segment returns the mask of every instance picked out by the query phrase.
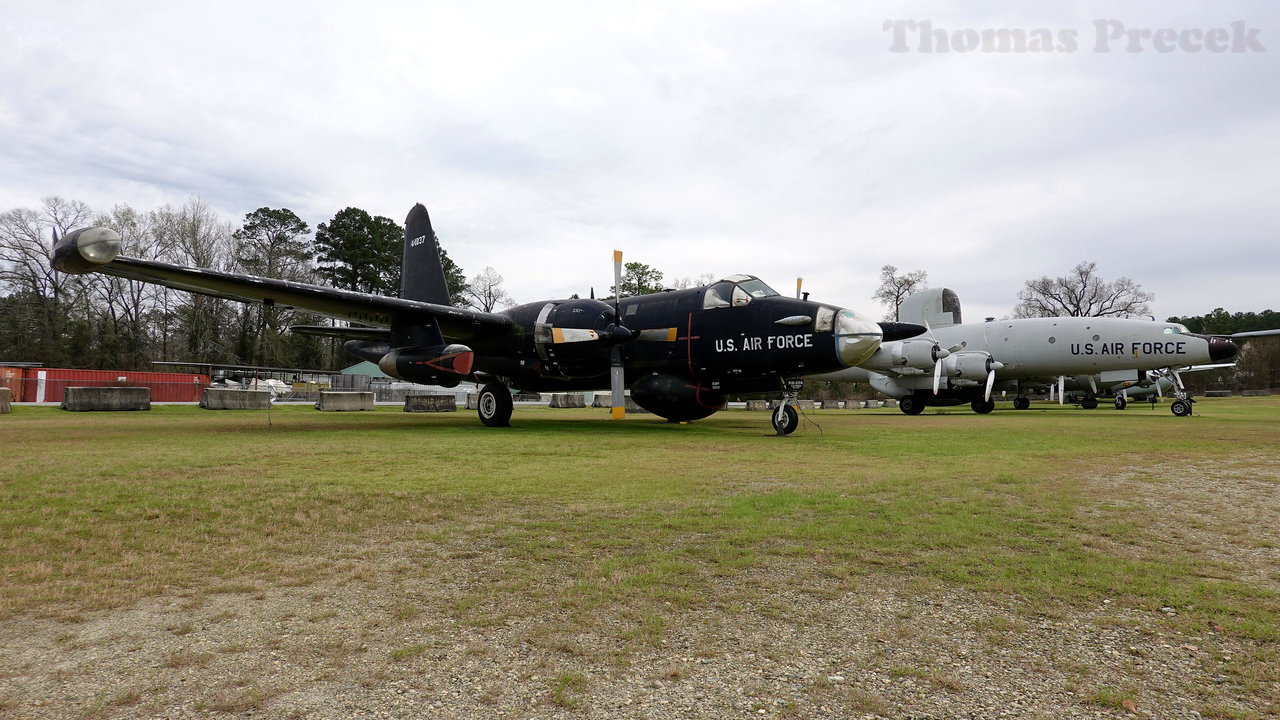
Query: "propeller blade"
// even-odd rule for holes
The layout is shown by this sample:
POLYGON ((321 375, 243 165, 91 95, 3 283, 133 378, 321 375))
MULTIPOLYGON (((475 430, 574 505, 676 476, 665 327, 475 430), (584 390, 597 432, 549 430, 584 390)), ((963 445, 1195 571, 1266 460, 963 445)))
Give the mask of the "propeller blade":
POLYGON ((594 330, 589 329, 561 328, 552 328, 552 339, 554 344, 597 341, 601 336, 594 330))
MULTIPOLYGON (((623 255, 622 251, 614 250, 614 299, 615 309, 617 311, 621 295, 622 259, 623 255)), ((621 319, 619 316, 618 320, 620 324, 621 319)))
POLYGON ((801 277, 797 277, 796 284, 796 298, 799 299, 801 298, 801 293, 803 278, 801 277))
POLYGON ((625 387, 624 368, 622 360, 622 345, 615 345, 610 352, 610 367, 611 413, 612 419, 623 419, 625 415, 625 387))
POLYGON ((940 379, 943 363, 942 357, 935 361, 935 366, 933 380, 933 393, 935 396, 939 393, 940 385, 940 379))
MULTIPOLYGON (((610 349, 610 368, 611 416, 615 419, 623 419, 625 415, 625 376, 622 352, 622 343, 617 343, 610 349)), ((623 251, 614 250, 614 293, 615 323, 619 329, 624 329, 620 307, 623 251)))
POLYGON ((1060 405, 1065 404, 1064 395, 1065 397, 1065 376, 1059 376, 1058 381, 1058 400, 1060 405))
POLYGON ((674 327, 670 328, 661 328, 640 330, 635 336, 638 341, 661 342, 675 342, 678 334, 678 329, 674 327))
POLYGON ((995 378, 995 369, 990 369, 987 375, 984 397, 984 401, 990 401, 993 386, 995 378))

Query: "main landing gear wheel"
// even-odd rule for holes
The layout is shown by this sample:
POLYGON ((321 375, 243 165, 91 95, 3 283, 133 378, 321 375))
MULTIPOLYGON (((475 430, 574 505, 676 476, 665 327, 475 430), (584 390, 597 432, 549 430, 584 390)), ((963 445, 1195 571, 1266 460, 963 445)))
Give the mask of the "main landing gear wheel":
POLYGON ((773 414, 772 419, 773 426, 778 435, 787 435, 792 433, 798 428, 799 420, 799 416, 796 408, 792 405, 784 402, 773 414))
POLYGON ((1178 399, 1171 404, 1171 412, 1178 417, 1185 417, 1191 415, 1192 409, 1190 402, 1182 399, 1178 399))
POLYGON ((489 383, 482 388, 478 397, 477 410, 481 422, 487 427, 509 427, 513 408, 513 402, 510 392, 506 386, 501 383, 489 383))
POLYGON ((1015 397, 1013 400, 1013 407, 1017 410, 1025 410, 1029 409, 1031 402, 1029 398, 1023 397, 1015 397))
POLYGON ((986 414, 990 413, 994 410, 995 404, 993 400, 975 400, 971 402, 971 408, 973 412, 980 414, 986 414))
POLYGON ((1098 401, 1096 397, 1087 397, 1081 401, 1081 408, 1089 410, 1096 409, 1098 406, 1098 401))
POLYGON ((1127 399, 1121 395, 1117 395, 1114 399, 1115 410, 1125 410, 1127 406, 1127 399))
POLYGON ((922 413, 925 408, 925 403, 917 398, 907 395, 900 399, 899 404, 899 408, 902 413, 909 415, 917 415, 922 413))

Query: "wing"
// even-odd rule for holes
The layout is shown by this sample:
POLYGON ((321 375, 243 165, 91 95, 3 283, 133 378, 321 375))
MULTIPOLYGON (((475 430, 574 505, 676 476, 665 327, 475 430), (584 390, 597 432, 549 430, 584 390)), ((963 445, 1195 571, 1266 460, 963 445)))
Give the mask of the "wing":
POLYGON ((295 282, 177 265, 163 262, 118 256, 119 236, 110 230, 91 228, 69 233, 55 243, 54 266, 61 271, 76 274, 95 272, 195 293, 237 301, 295 308, 335 318, 382 327, 391 326, 393 319, 435 319, 444 337, 461 340, 504 333, 511 328, 511 320, 503 315, 445 305, 363 293, 295 282))

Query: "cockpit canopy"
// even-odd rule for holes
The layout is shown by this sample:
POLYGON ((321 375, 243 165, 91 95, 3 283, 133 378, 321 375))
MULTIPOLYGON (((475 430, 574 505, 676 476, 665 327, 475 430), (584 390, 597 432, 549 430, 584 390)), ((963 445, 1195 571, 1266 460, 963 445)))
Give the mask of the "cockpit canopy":
POLYGON ((754 276, 737 274, 727 277, 707 287, 704 296, 703 309, 709 309, 746 306, 754 299, 780 295, 765 283, 754 276))
POLYGON ((1174 324, 1163 328, 1163 334, 1190 334, 1189 330, 1185 325, 1179 324, 1174 324))

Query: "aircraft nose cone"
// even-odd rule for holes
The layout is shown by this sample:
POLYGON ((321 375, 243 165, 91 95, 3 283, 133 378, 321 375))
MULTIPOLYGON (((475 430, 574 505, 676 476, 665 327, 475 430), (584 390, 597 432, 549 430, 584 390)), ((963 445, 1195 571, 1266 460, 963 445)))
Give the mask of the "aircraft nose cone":
POLYGON ((836 349, 841 363, 848 367, 854 366, 865 360, 876 351, 884 337, 880 325, 869 319, 861 316, 850 310, 843 309, 837 314, 835 326, 836 349))
POLYGON ((1208 339, 1209 345, 1209 356, 1213 362, 1223 361, 1234 357, 1238 351, 1237 345, 1230 339, 1216 337, 1212 337, 1208 339))

